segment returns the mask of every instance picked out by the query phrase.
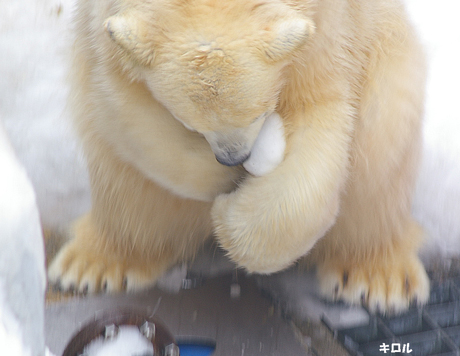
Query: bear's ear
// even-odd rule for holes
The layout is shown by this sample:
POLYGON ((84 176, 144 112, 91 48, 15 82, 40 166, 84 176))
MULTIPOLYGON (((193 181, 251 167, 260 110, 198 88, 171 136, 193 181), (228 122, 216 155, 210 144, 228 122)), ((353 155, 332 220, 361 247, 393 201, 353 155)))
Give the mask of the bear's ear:
POLYGON ((273 27, 273 36, 269 41, 264 41, 263 48, 265 56, 270 60, 277 61, 286 57, 306 42, 307 38, 314 33, 315 27, 312 21, 301 18, 294 18, 281 21, 273 27))
POLYGON ((153 60, 153 46, 148 40, 146 34, 146 27, 142 19, 132 11, 127 11, 108 18, 104 24, 106 30, 112 40, 122 49, 130 54, 141 63, 148 64, 153 60))

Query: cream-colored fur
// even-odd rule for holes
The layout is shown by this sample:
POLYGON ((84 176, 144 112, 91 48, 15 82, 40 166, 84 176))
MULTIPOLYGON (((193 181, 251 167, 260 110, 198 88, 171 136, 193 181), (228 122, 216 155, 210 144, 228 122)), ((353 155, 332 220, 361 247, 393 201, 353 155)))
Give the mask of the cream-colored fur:
POLYGON ((125 281, 129 290, 150 284, 173 263, 191 257, 213 230, 219 243, 236 263, 251 272, 269 273, 284 269, 305 255, 317 265, 322 290, 326 296, 354 303, 364 301, 373 309, 402 311, 415 299, 421 304, 428 299, 429 282, 417 255, 421 232, 409 212, 418 159, 425 70, 422 53, 398 0, 266 0, 154 0, 80 0, 77 13, 73 82, 73 108, 88 160, 93 194, 93 210, 75 225, 75 238, 60 253, 48 271, 51 281, 60 281, 63 288, 119 290, 125 281), (274 170, 260 177, 248 175, 239 165, 247 158, 266 117, 276 111, 283 120, 286 143, 284 159, 274 170))

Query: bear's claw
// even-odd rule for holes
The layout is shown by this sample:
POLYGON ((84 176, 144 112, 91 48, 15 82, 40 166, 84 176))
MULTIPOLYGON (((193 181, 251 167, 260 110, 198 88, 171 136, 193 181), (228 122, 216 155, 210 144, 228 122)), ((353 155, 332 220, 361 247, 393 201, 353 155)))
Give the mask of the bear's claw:
POLYGON ((375 260, 371 263, 353 264, 348 265, 335 262, 324 262, 318 266, 318 274, 321 292, 327 299, 342 300, 350 304, 363 304, 372 312, 391 313, 400 313, 411 305, 421 305, 427 302, 429 295, 429 281, 424 268, 417 256, 413 255, 401 260, 393 259, 391 261, 375 260))
POLYGON ((78 245, 75 241, 71 241, 62 249, 50 266, 48 270, 48 279, 50 284, 61 291, 82 294, 90 294, 98 292, 108 292, 131 291, 143 289, 153 285, 161 273, 167 269, 167 265, 163 266, 153 266, 151 261, 147 262, 143 259, 122 257, 105 253, 100 253, 90 249, 85 249, 78 245))

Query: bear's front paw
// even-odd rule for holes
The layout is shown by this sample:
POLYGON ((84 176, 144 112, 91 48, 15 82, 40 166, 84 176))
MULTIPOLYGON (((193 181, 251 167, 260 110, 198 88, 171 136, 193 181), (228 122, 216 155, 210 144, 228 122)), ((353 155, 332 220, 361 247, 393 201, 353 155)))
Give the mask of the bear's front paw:
POLYGON ((215 235, 222 248, 227 251, 229 258, 240 266, 249 269, 258 269, 259 266, 251 266, 251 262, 248 261, 247 257, 249 246, 247 246, 246 238, 243 231, 240 231, 239 223, 243 221, 236 221, 238 212, 235 206, 235 197, 236 193, 232 193, 228 194, 220 194, 215 200, 211 211, 215 235), (246 258, 243 256, 245 255, 242 251, 242 247, 246 249, 246 258), (235 224, 230 223, 233 220, 235 224))
POLYGON ((299 257, 295 254, 299 251, 292 251, 291 247, 282 242, 284 234, 277 233, 276 222, 270 221, 270 217, 264 215, 256 201, 247 200, 238 195, 238 191, 233 193, 220 195, 215 200, 212 211, 212 217, 215 235, 222 248, 226 250, 229 258, 239 266, 245 268, 248 272, 263 273, 272 273, 284 269, 294 262, 299 257))
POLYGON ((376 259, 369 263, 354 264, 350 262, 341 264, 336 261, 331 261, 323 263, 318 266, 318 276, 322 294, 327 298, 333 300, 342 300, 351 304, 365 304, 372 312, 391 313, 398 313, 407 309, 412 302, 421 305, 427 302, 429 295, 429 281, 424 268, 417 256, 415 254, 395 259, 376 259))
POLYGON ((139 252, 114 241, 109 241, 99 234, 91 222, 90 216, 88 215, 79 220, 74 229, 75 237, 61 249, 48 268, 48 282, 63 291, 71 291, 84 294, 102 291, 113 292, 124 290, 131 291, 143 289, 154 284, 155 282, 174 262, 169 254, 165 252, 161 254, 161 258, 155 258, 151 256, 146 256, 144 251, 139 252))
POLYGON ((87 248, 75 239, 63 247, 51 264, 48 270, 48 279, 50 284, 63 291, 67 291, 85 294, 103 291, 110 292, 116 292, 124 290, 131 291, 142 289, 152 285, 158 276, 158 270, 151 269, 151 263, 142 263, 143 258, 140 260, 130 256, 129 258, 118 256, 107 251, 98 251, 97 249, 87 248))

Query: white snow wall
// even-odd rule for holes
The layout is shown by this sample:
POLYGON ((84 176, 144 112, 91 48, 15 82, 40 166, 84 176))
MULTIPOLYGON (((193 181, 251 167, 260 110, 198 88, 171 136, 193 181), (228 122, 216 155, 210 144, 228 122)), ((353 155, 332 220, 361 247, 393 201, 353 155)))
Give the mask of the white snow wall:
POLYGON ((90 203, 89 185, 84 163, 66 109, 68 90, 66 79, 67 65, 71 47, 70 34, 70 19, 74 0, 0 0, 0 117, 20 160, 24 165, 35 189, 41 217, 47 227, 62 227, 89 209, 90 203))
POLYGON ((44 297, 46 281, 43 238, 41 232, 38 209, 36 204, 34 191, 24 169, 19 163, 0 122, 0 230, 0 355, 19 356, 42 356, 45 350, 44 335, 44 297))

